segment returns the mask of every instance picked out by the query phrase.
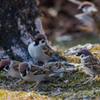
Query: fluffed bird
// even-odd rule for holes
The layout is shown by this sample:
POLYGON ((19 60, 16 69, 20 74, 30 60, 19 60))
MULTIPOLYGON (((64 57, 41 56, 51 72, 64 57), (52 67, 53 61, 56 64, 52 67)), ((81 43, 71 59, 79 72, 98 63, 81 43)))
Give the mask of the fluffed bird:
POLYGON ((43 34, 37 34, 35 37, 34 41, 30 44, 29 43, 28 50, 28 51, 32 58, 36 60, 37 61, 42 61, 43 63, 47 63, 52 55, 59 53, 55 51, 54 51, 48 46, 47 41, 47 37, 43 34))
POLYGON ((82 10, 83 13, 77 14, 74 16, 78 19, 81 20, 82 23, 89 28, 91 32, 95 34, 100 35, 100 15, 97 8, 96 7, 94 3, 86 1, 82 2, 75 0, 68 0, 79 5, 78 8, 78 10, 82 10))
POLYGON ((87 81, 82 84, 85 84, 91 81, 91 80, 95 80, 95 78, 96 80, 95 75, 99 75, 100 73, 100 63, 98 59, 94 56, 93 55, 88 49, 83 49, 79 51, 76 55, 76 56, 80 56, 81 58, 81 63, 84 69, 89 73, 93 75, 94 76, 87 81))
MULTIPOLYGON (((4 70, 5 71, 11 76, 17 78, 21 78, 20 75, 19 70, 18 72, 18 67, 20 63, 20 62, 7 59, 4 59, 0 61, 0 70, 4 70)), ((21 81, 20 79, 19 81, 18 81, 14 84, 12 85, 15 85, 21 81)))

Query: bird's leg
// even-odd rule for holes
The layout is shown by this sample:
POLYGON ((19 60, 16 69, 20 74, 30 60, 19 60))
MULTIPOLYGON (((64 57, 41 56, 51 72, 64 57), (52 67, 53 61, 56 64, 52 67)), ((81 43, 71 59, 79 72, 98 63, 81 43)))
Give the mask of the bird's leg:
POLYGON ((17 86, 18 83, 22 81, 22 79, 19 80, 13 84, 11 85, 10 86, 10 87, 15 86, 17 86))
POLYGON ((36 85, 32 88, 35 89, 36 89, 40 82, 36 82, 36 85))
POLYGON ((25 81, 24 79, 21 83, 20 81, 20 85, 22 85, 25 81))
POLYGON ((62 78, 63 74, 64 73, 58 73, 60 74, 59 77, 53 82, 56 82, 62 78))
POLYGON ((29 89, 35 85, 36 83, 37 82, 34 83, 30 86, 27 88, 29 89))
POLYGON ((94 74, 90 79, 83 83, 81 84, 85 84, 90 82, 96 80, 95 75, 94 74))
POLYGON ((40 82, 36 82, 29 87, 27 88, 30 89, 31 87, 33 87, 33 89, 36 89, 36 87, 39 85, 40 82), (35 85, 36 84, 36 85, 35 85), (34 85, 35 85, 35 86, 34 85), (34 86, 34 87, 33 86, 34 86))

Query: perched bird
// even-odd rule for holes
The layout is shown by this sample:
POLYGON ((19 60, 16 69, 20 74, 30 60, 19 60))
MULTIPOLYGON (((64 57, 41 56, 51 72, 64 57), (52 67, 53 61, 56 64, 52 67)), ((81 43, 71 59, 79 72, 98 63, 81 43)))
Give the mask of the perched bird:
MULTIPOLYGON (((57 62, 53 63, 55 62, 51 63, 51 62, 46 64, 42 67, 35 65, 30 65, 29 63, 25 62, 22 63, 20 63, 18 69, 19 67, 19 71, 22 78, 27 81, 32 81, 36 82, 36 85, 33 87, 36 88, 39 84, 40 82, 54 77, 54 78, 59 77, 61 78, 64 72, 66 72, 68 68, 70 69, 68 70, 73 70, 71 69, 70 68, 74 68, 73 69, 76 67, 70 64, 57 62)), ((34 85, 33 83, 32 87, 34 85)))
POLYGON ((100 35, 100 15, 97 8, 96 7, 94 3, 86 1, 82 2, 75 0, 68 0, 79 5, 78 8, 80 11, 81 9, 83 13, 77 14, 74 16, 78 19, 81 20, 83 24, 89 28, 91 32, 95 34, 100 35))
POLYGON ((92 79, 95 80, 95 75, 99 75, 100 74, 100 63, 98 60, 95 56, 93 56, 93 54, 88 49, 83 49, 81 50, 76 54, 76 56, 80 56, 81 57, 81 63, 84 69, 89 73, 92 74, 94 76, 90 79, 82 84, 86 84, 87 82, 90 82, 92 79), (94 78, 94 79, 93 78, 94 78))
MULTIPOLYGON (((10 76, 18 78, 22 78, 20 76, 19 70, 18 72, 18 67, 20 63, 21 62, 15 61, 13 61, 8 59, 4 59, 0 61, 0 70, 3 70, 7 72, 10 76)), ((20 79, 19 81, 17 81, 14 85, 21 81, 20 79)))
POLYGON ((47 63, 49 61, 50 57, 51 56, 57 53, 58 52, 54 52, 47 44, 47 37, 43 34, 37 34, 35 37, 34 41, 30 44, 29 43, 28 49, 29 55, 30 53, 31 57, 37 61, 42 61, 43 63, 47 63))

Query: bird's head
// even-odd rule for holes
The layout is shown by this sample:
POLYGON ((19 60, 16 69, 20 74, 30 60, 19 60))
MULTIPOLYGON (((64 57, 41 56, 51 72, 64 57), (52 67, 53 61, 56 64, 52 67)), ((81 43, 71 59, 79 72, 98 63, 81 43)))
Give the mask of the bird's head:
POLYGON ((82 58, 89 56, 93 56, 93 54, 87 49, 83 49, 79 51, 76 55, 76 56, 80 56, 82 58))
POLYGON ((97 12, 97 8, 96 7, 92 2, 85 1, 79 5, 78 10, 82 10, 84 13, 89 12, 97 12))
POLYGON ((21 76, 24 77, 29 73, 31 69, 30 64, 26 63, 28 62, 22 62, 24 63, 20 63, 18 68, 21 76))
POLYGON ((11 64, 11 60, 7 59, 4 59, 0 61, 0 70, 6 70, 6 72, 9 68, 11 64))
POLYGON ((47 39, 47 37, 43 34, 37 34, 34 39, 35 44, 33 45, 38 46, 39 45, 43 47, 43 45, 44 47, 47 39))

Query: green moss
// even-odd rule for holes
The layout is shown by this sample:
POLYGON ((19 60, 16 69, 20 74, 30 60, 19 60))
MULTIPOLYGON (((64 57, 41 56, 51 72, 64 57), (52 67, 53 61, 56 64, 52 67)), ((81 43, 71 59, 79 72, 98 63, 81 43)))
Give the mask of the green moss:
POLYGON ((3 78, 5 76, 5 72, 0 72, 0 78, 3 78))
POLYGON ((81 59, 79 57, 73 56, 67 56, 67 62, 74 63, 81 63, 81 59))

